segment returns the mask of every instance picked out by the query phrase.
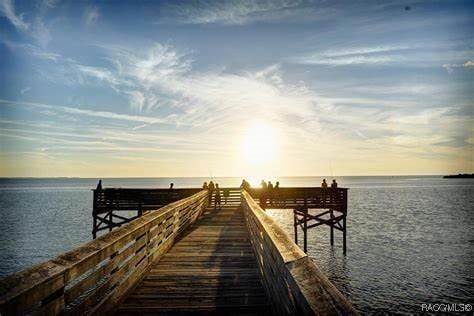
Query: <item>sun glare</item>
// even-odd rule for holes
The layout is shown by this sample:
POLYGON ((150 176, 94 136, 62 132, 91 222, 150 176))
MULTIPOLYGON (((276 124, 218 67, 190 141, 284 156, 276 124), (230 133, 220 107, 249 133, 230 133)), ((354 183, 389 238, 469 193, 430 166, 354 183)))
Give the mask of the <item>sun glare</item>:
POLYGON ((256 121, 249 124, 242 136, 242 144, 241 153, 245 161, 250 164, 257 165, 269 163, 275 159, 277 154, 277 135, 276 130, 270 123, 263 121, 256 121))

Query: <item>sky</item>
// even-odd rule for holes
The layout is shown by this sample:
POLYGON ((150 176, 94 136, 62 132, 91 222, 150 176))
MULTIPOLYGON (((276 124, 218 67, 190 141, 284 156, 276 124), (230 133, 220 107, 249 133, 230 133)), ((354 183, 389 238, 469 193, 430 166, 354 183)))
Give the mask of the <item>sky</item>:
POLYGON ((315 1, 293 0, 254 1, 143 1, 0 0, 0 177, 136 177, 169 176, 228 176, 399 175, 473 172, 474 120, 473 106, 474 50, 474 1, 315 1))

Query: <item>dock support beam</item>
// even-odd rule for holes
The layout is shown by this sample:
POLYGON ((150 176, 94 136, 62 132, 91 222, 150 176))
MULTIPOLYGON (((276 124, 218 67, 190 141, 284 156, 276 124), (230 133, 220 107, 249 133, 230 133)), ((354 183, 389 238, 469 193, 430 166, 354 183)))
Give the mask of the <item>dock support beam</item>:
MULTIPOLYGON (((304 252, 307 253, 307 228, 308 230, 307 223, 308 221, 306 220, 305 219, 303 224, 304 238, 304 252)), ((307 217, 308 213, 308 211, 306 208, 304 212, 305 213, 305 217, 307 217)))
POLYGON ((298 244, 298 237, 297 220, 297 216, 295 211, 294 214, 294 224, 293 222, 294 228, 294 238, 295 244, 298 244))
MULTIPOLYGON (((330 227, 330 243, 332 247, 334 244, 334 228, 332 224, 330 227)), ((334 214, 332 208, 330 211, 330 215, 331 221, 334 217, 334 214)))
POLYGON ((344 215, 342 222, 343 220, 343 254, 346 255, 346 215, 344 215))
POLYGON ((334 246, 334 230, 338 230, 342 232, 343 236, 343 252, 345 256, 347 250, 346 235, 346 214, 347 213, 332 209, 320 209, 314 210, 312 215, 307 207, 294 209, 294 224, 295 243, 298 244, 298 226, 303 230, 303 249, 306 254, 307 252, 307 235, 309 229, 322 225, 326 225, 330 227, 330 242, 331 246, 334 246))

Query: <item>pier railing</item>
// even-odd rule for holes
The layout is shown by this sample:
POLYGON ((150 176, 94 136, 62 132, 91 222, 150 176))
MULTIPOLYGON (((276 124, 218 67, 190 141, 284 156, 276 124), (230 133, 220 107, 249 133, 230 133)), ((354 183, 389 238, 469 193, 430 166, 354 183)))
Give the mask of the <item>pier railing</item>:
POLYGON ((269 208, 288 208, 293 209, 302 207, 324 209, 333 209, 344 213, 347 212, 347 198, 348 188, 331 188, 327 189, 319 187, 281 187, 270 191, 264 191, 260 188, 250 188, 248 192, 254 200, 258 200, 259 203, 269 208))
POLYGON ((274 313, 282 315, 300 314, 311 315, 338 315, 357 314, 350 303, 320 271, 310 258, 295 244, 284 230, 267 214, 261 208, 246 191, 242 191, 241 204, 245 215, 250 237, 257 259, 262 280, 274 313))
POLYGON ((107 230, 111 231, 113 229, 121 226, 141 216, 147 211, 159 209, 168 204, 190 196, 197 193, 201 190, 197 188, 179 189, 121 188, 106 188, 102 189, 97 189, 93 190, 93 209, 92 213, 93 219, 93 228, 92 232, 94 240, 100 231, 107 230), (137 212, 135 216, 128 216, 124 214, 137 212))
POLYGON ((0 315, 37 314, 51 315, 60 314, 93 314, 111 310, 130 288, 134 286, 146 273, 152 262, 163 255, 173 244, 175 239, 187 226, 195 221, 208 203, 208 191, 201 191, 191 196, 167 205, 156 211, 148 213, 126 225, 83 245, 52 260, 35 266, 10 276, 0 282, 0 315))

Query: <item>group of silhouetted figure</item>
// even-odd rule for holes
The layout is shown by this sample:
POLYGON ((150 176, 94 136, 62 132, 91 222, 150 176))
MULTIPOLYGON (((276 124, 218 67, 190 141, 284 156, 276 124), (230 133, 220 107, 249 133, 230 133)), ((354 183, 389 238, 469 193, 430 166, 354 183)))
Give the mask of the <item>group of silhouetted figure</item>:
MULTIPOLYGON (((227 204, 227 200, 230 194, 230 189, 225 189, 221 190, 218 183, 214 183, 213 181, 208 182, 210 183, 204 182, 202 188, 209 191, 209 205, 212 201, 212 197, 214 197, 214 209, 221 208, 222 196, 224 199, 224 204, 227 204)), ((278 196, 278 192, 280 187, 280 183, 281 182, 277 181, 274 186, 271 181, 261 180, 260 184, 261 188, 259 198, 261 206, 263 207, 267 204, 267 200, 271 205, 278 196)), ((251 185, 247 180, 243 179, 241 184, 240 189, 248 191, 251 189, 251 185)), ((329 188, 337 188, 338 184, 334 178, 329 188)), ((321 188, 328 188, 328 184, 324 178, 321 184, 321 188)))
POLYGON ((224 199, 224 203, 225 205, 230 194, 230 190, 225 188, 222 192, 221 190, 218 183, 213 184, 215 183, 212 181, 210 181, 209 184, 206 182, 204 182, 203 187, 203 189, 207 189, 209 192, 209 203, 211 203, 213 195, 214 197, 214 207, 216 210, 218 206, 219 210, 221 208, 221 204, 222 196, 223 194, 224 199))
MULTIPOLYGON (((333 179, 331 184, 331 188, 337 188, 338 186, 338 184, 335 179, 333 179)), ((323 179, 322 184, 321 182, 321 187, 324 188, 328 188, 328 183, 327 185, 326 179, 323 179)))

